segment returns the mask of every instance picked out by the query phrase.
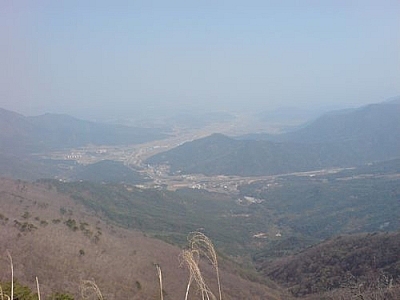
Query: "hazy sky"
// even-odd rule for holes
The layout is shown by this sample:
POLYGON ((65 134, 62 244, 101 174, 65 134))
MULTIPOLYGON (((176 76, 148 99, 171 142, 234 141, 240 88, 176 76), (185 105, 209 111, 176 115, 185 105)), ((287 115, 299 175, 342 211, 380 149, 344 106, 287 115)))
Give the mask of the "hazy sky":
POLYGON ((145 114, 152 109, 163 111, 170 107, 209 107, 220 110, 243 109, 270 110, 281 106, 326 105, 334 104, 348 106, 381 101, 400 94, 400 0, 354 1, 349 0, 315 1, 221 1, 213 0, 189 1, 114 1, 58 0, 38 1, 0 0, 0 107, 30 115, 48 112, 68 113, 80 116, 124 116, 145 114))

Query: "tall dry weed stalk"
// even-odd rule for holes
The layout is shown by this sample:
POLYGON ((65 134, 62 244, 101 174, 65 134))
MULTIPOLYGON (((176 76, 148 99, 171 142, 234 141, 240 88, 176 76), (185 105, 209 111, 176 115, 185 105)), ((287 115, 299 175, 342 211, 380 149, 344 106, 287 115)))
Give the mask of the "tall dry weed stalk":
POLYGON ((41 300, 40 290, 39 285, 38 277, 36 277, 36 282, 37 290, 38 300, 41 300))
POLYGON ((203 300, 222 300, 222 296, 219 272, 218 262, 215 249, 211 241, 207 236, 200 232, 193 232, 188 236, 189 248, 182 251, 181 256, 182 263, 188 267, 189 273, 189 279, 186 290, 185 300, 187 300, 192 283, 195 282, 203 300), (207 258, 214 268, 216 274, 219 298, 217 298, 206 283, 199 266, 201 256, 207 258))
POLYGON ((162 272, 160 267, 157 263, 156 265, 157 273, 159 279, 160 291, 160 299, 163 300, 163 289, 162 276, 162 272))
POLYGON ((183 263, 185 264, 189 271, 189 279, 186 290, 185 300, 187 300, 192 283, 195 282, 199 291, 201 295, 202 300, 215 300, 217 299, 210 289, 206 283, 202 274, 199 267, 200 255, 196 250, 183 250, 181 257, 183 263))
POLYGON ((13 262, 12 257, 9 251, 7 249, 7 255, 10 261, 11 271, 11 289, 10 294, 11 292, 11 297, 9 298, 14 299, 14 282, 13 277, 14 279, 14 273, 13 262))
POLYGON ((103 300, 103 297, 101 292, 99 288, 94 281, 95 280, 83 280, 80 287, 82 300, 83 299, 86 300, 103 300))

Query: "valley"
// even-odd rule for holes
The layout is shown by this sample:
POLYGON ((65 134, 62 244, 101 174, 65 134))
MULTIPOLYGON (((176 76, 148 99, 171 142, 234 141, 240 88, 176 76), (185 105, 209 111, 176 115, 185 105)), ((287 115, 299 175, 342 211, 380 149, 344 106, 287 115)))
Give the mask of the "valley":
MULTIPOLYGON (((51 237, 58 233, 66 240, 75 239, 68 230, 82 233, 89 241, 81 241, 67 256, 78 262, 92 253, 108 253, 107 262, 115 258, 112 248, 104 249, 101 240, 112 241, 117 248, 133 247, 145 252, 154 239, 162 249, 181 249, 186 247, 188 233, 198 231, 207 235, 213 242, 223 262, 221 267, 228 271, 227 276, 239 275, 233 281, 244 280, 243 285, 254 284, 261 286, 253 292, 251 299, 264 299, 262 295, 268 295, 272 299, 290 299, 290 295, 311 300, 320 292, 328 297, 329 290, 342 291, 336 277, 345 278, 338 265, 333 266, 334 272, 325 264, 335 260, 339 248, 352 253, 347 244, 363 244, 357 240, 365 234, 379 235, 373 242, 379 244, 382 238, 392 240, 400 229, 400 194, 399 121, 396 113, 400 105, 383 103, 377 106, 368 106, 349 112, 330 114, 292 132, 279 134, 249 134, 256 126, 240 118, 210 123, 204 126, 141 130, 155 135, 149 136, 130 133, 136 142, 119 143, 114 135, 121 140, 128 127, 109 127, 72 119, 76 127, 64 130, 72 120, 68 117, 44 116, 35 118, 36 136, 42 138, 66 135, 67 141, 60 144, 27 138, 23 130, 11 140, 18 145, 27 145, 22 153, 0 150, 1 176, 16 178, 0 181, 2 208, 0 219, 4 232, 11 232, 9 244, 28 266, 28 258, 15 249, 20 245, 34 249, 39 254, 43 240, 41 234, 51 237), (328 260, 319 260, 313 270, 329 273, 315 277, 306 275, 309 270, 298 262, 297 257, 314 257, 322 247, 328 260), (43 126, 46 120, 56 120, 60 129, 53 129, 50 136, 43 126), (365 123, 371 114, 385 119, 366 129, 365 123), (355 128, 331 134, 339 124, 349 122, 355 128), (132 240, 144 246, 127 246, 118 237, 126 238, 132 234, 132 240), (342 235, 349 236, 345 245, 328 242, 342 235), (300 275, 301 281, 290 277, 284 268, 289 268, 300 275), (105 127, 109 137, 94 138, 90 131, 100 136, 105 127), (90 128, 89 132, 81 134, 82 128, 90 128), (11 239, 16 235, 15 246, 11 239), (52 210, 44 209, 54 204, 52 210), (325 283, 317 282, 322 277, 325 283)), ((389 251, 392 258, 389 266, 384 259, 374 272, 398 279, 400 272, 395 264, 400 260, 398 255, 389 251)), ((151 297, 152 289, 141 290, 145 281, 152 285, 146 266, 141 266, 141 270, 128 280, 140 282, 133 293, 151 297)), ((375 244, 365 248, 361 247, 363 257, 380 254, 381 249, 375 244)), ((81 274, 88 276, 96 261, 89 260, 81 274)), ((98 280, 111 294, 117 294, 103 277, 98 280)), ((367 266, 357 278, 363 282, 368 282, 367 266)), ((158 252, 149 258, 154 262, 160 260, 158 252)), ((245 299, 249 294, 243 293, 231 299, 245 299)), ((31 121, 19 116, 15 123, 31 121)), ((123 296, 133 292, 128 289, 124 289, 123 296)), ((26 274, 21 274, 22 281, 27 282, 26 274)), ((117 251, 118 258, 124 255, 117 251)))
MULTIPOLYGON (((338 172, 345 169, 335 167, 311 171, 297 172, 293 172, 282 174, 262 176, 207 175, 201 174, 179 174, 179 172, 171 173, 168 165, 151 165, 144 162, 149 158, 155 155, 169 150, 191 141, 206 137, 216 132, 240 133, 241 131, 231 129, 236 127, 229 123, 220 123, 205 128, 197 129, 176 130, 171 137, 146 143, 126 146, 91 145, 83 147, 51 152, 34 155, 46 160, 55 161, 59 168, 74 168, 74 164, 83 165, 93 164, 105 160, 118 161, 138 172, 149 182, 142 183, 138 186, 145 188, 158 188, 162 187, 171 190, 176 190, 182 188, 203 189, 214 192, 225 193, 236 195, 238 194, 238 186, 245 184, 249 184, 256 181, 264 181, 273 185, 277 177, 292 176, 311 176, 324 175, 338 172)), ((65 172, 66 176, 57 176, 57 178, 63 181, 69 181, 68 172, 65 172)))
POLYGON ((400 1, 36 1, 5 0, 0 4, 0 300, 400 300, 400 29, 399 25, 400 1))

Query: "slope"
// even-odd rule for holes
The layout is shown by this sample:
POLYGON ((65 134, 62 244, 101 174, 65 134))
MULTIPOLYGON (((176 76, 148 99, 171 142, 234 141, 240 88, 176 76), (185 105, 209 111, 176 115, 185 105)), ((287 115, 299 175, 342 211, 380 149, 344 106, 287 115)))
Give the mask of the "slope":
MULTIPOLYGON (((156 274, 155 264, 160 265, 164 275, 164 299, 183 299, 188 275, 186 270, 179 267, 179 248, 148 237, 137 231, 124 229, 108 224, 94 213, 67 196, 59 194, 51 185, 39 183, 34 184, 6 179, 0 179, 0 200, 1 204, 0 223, 0 232, 2 239, 0 246, 0 253, 4 254, 0 274, 0 282, 8 281, 10 277, 5 254, 7 249, 12 254, 16 278, 24 284, 29 284, 32 288, 36 275, 40 280, 42 294, 47 295, 56 291, 70 293, 78 297, 81 280, 90 279, 95 281, 107 299, 154 299, 159 293, 158 280, 156 274)), ((225 299, 281 299, 280 293, 265 286, 247 281, 234 274, 231 266, 222 262, 221 277, 225 299)), ((210 267, 206 263, 204 273, 206 278, 215 278, 210 267)), ((216 287, 212 280, 212 288, 216 287)))
MULTIPOLYGON (((307 249, 299 254, 279 260, 260 263, 259 270, 274 280, 286 286, 294 296, 298 296, 326 292, 341 288, 350 289, 359 287, 361 283, 365 288, 384 289, 389 287, 390 282, 395 283, 400 277, 400 254, 398 250, 400 246, 400 232, 393 233, 380 233, 353 235, 339 236, 307 249)), ((376 299, 396 299, 395 295, 393 298, 373 298, 376 299)), ((400 297, 400 289, 397 289, 396 295, 400 297)))

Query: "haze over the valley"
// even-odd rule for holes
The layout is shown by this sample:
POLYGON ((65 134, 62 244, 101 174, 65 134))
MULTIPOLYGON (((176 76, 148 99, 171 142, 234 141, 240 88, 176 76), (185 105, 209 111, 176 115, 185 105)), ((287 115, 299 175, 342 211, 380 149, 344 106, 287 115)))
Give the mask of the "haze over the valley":
POLYGON ((108 120, 124 118, 145 119, 192 111, 202 112, 219 111, 265 111, 293 107, 326 111, 333 108, 354 107, 369 103, 375 103, 400 94, 400 28, 399 23, 400 5, 398 1, 241 1, 133 1, 15 1, 8 0, 0 2, 0 107, 28 115, 39 115, 47 112, 68 114, 85 119, 108 120))

